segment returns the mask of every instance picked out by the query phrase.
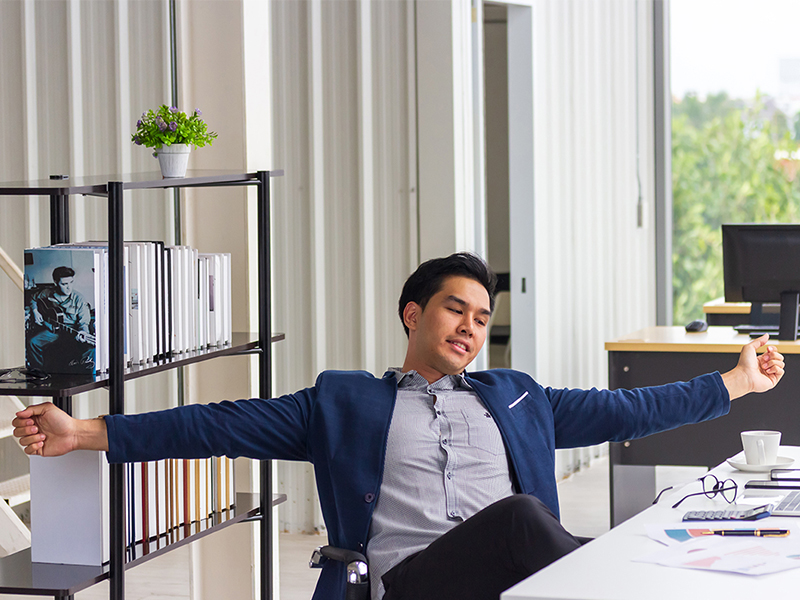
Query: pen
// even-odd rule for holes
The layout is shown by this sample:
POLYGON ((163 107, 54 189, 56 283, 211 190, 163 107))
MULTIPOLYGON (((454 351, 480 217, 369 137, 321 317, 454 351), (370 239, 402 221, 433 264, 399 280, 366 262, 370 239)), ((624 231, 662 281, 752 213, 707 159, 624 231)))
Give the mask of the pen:
POLYGON ((787 529, 735 529, 731 530, 713 530, 703 531, 701 535, 739 536, 773 537, 785 537, 789 535, 790 531, 787 529))

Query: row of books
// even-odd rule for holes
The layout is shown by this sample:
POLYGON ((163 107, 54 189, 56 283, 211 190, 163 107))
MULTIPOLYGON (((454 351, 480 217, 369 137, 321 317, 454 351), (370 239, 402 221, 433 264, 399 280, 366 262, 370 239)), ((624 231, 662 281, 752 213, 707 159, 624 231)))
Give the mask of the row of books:
POLYGON ((127 529, 128 533, 126 543, 131 560, 184 538, 232 515, 235 503, 233 461, 226 457, 216 457, 208 459, 171 459, 146 463, 126 464, 127 529))
MULTIPOLYGON (((226 457, 213 457, 206 459, 173 459, 125 465, 124 511, 126 522, 125 546, 129 562, 234 517, 235 495, 233 460, 226 457)), ((80 450, 58 457, 31 457, 31 554, 33 562, 97 566, 108 562, 110 557, 109 464, 102 453, 80 450)))
MULTIPOLYGON (((125 358, 129 366, 147 364, 177 354, 230 344, 232 337, 231 254, 201 253, 187 246, 165 246, 163 242, 128 242, 124 244, 123 273, 125 292, 125 358)), ((26 367, 49 373, 102 373, 108 370, 110 358, 109 340, 108 251, 106 242, 84 242, 27 249, 24 261, 26 350, 26 367)))

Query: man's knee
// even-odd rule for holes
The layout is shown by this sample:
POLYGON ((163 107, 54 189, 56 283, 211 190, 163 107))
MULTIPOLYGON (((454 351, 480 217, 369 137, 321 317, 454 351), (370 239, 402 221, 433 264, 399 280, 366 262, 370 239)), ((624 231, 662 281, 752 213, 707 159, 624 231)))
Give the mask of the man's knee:
POLYGON ((580 543, 568 532, 563 528, 558 519, 542 501, 532 495, 518 494, 502 500, 502 504, 498 503, 498 509, 502 512, 509 542, 519 548, 525 547, 548 548, 553 552, 553 559, 579 547, 580 543))
POLYGON ((539 522, 543 522, 549 524, 558 523, 558 520, 549 508, 540 500, 533 496, 525 494, 516 494, 502 500, 497 503, 498 509, 502 510, 508 517, 511 523, 517 525, 521 522, 534 524, 539 522))

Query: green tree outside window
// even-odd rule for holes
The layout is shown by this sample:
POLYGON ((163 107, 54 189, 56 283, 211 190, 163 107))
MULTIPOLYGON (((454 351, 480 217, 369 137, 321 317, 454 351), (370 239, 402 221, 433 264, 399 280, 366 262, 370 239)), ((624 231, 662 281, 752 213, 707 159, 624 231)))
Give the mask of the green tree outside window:
POLYGON ((673 103, 672 133, 673 213, 673 320, 678 325, 703 317, 702 304, 724 295, 721 241, 721 223, 800 222, 800 163, 796 138, 800 136, 800 114, 791 123, 769 98, 760 95, 750 102, 731 99, 724 92, 701 99, 691 93, 673 103))

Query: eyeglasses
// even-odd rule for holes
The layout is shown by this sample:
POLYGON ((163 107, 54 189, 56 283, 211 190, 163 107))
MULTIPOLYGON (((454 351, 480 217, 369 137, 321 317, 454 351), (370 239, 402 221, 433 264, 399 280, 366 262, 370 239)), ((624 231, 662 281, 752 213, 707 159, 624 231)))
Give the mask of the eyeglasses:
MULTIPOLYGON (((738 487, 735 481, 731 479, 726 479, 722 481, 712 474, 708 474, 697 480, 702 483, 703 491, 689 494, 682 498, 671 507, 676 508, 686 499, 693 496, 704 495, 710 499, 714 499, 719 493, 726 502, 731 503, 735 501, 738 491, 738 487)), ((673 488, 669 487, 661 490, 653 502, 653 505, 657 503, 663 493, 673 488)))

